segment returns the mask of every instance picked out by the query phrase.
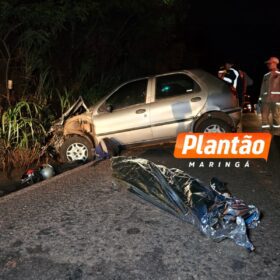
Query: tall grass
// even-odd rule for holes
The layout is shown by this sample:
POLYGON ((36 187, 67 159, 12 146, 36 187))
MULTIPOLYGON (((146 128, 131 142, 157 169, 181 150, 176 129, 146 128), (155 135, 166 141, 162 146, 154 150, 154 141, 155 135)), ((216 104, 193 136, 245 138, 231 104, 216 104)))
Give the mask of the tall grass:
POLYGON ((68 90, 65 88, 63 88, 62 92, 57 89, 56 92, 57 90, 58 99, 59 97, 60 111, 61 115, 66 111, 69 109, 72 104, 73 100, 73 92, 68 90))
POLYGON ((41 108, 39 105, 22 100, 12 107, 3 113, 1 120, 1 125, 0 136, 4 142, 5 147, 12 147, 29 148, 35 143, 39 141, 41 137, 45 134, 45 130, 41 123, 40 124, 39 116, 41 108))
POLYGON ((85 88, 81 90, 81 94, 83 97, 88 107, 94 105, 103 97, 107 94, 113 89, 120 84, 121 80, 121 79, 120 75, 114 74, 116 75, 109 75, 109 74, 106 76, 102 76, 99 81, 100 82, 96 83, 90 87, 89 88, 85 88))
POLYGON ((7 170, 14 167, 27 166, 38 156, 40 151, 39 144, 43 137, 45 136, 46 132, 41 122, 40 117, 41 107, 33 102, 28 102, 24 100, 21 100, 14 106, 5 111, 1 117, 0 138, 1 138, 0 149, 0 163, 2 168, 7 170))

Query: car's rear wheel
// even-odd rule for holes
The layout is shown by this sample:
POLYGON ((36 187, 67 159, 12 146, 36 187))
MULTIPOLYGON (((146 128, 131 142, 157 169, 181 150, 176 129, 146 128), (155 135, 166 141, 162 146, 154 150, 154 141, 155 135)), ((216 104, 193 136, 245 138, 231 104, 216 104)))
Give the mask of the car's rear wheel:
POLYGON ((222 120, 218 119, 210 118, 212 119, 207 119, 204 121, 198 124, 195 128, 195 132, 216 133, 219 133, 232 132, 232 129, 230 125, 226 122, 222 120))
POLYGON ((93 149, 93 145, 89 140, 84 137, 76 135, 70 137, 65 140, 60 149, 60 156, 62 161, 65 162, 69 162, 77 160, 84 160, 82 161, 92 160, 94 156, 93 149))

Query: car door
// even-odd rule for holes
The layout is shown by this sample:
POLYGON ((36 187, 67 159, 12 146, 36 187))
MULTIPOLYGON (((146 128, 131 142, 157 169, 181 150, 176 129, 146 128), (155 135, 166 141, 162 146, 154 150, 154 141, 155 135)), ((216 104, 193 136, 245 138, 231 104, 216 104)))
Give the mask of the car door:
POLYGON ((148 79, 144 79, 136 80, 125 84, 121 86, 108 97, 98 109, 97 114, 93 115, 93 120, 97 139, 99 140, 105 137, 113 138, 123 145, 146 141, 150 140, 152 137, 152 133, 150 123, 149 104, 146 103, 147 93, 148 79))
POLYGON ((206 101, 207 95, 193 78, 184 73, 174 73, 155 77, 154 84, 154 99, 150 106, 150 114, 153 136, 155 139, 166 138, 172 138, 176 137, 178 133, 190 130, 189 129, 194 117, 200 112, 206 101))

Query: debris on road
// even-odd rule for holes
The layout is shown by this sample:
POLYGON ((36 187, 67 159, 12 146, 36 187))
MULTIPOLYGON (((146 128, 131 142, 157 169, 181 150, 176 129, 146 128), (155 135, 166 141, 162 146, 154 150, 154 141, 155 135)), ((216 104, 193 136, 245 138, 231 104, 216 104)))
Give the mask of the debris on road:
POLYGON ((21 180, 21 185, 22 187, 31 185, 50 178, 54 176, 79 166, 83 165, 85 162, 81 160, 71 162, 62 164, 52 164, 54 165, 47 164, 43 164, 38 167, 29 169, 22 175, 21 180))
POLYGON ((21 182, 22 185, 31 185, 33 184, 49 178, 55 176, 55 171, 53 167, 49 164, 43 164, 38 168, 33 168, 29 169, 22 175, 21 182))
POLYGON ((157 165, 152 162, 142 158, 124 157, 113 157, 111 161, 114 176, 124 182, 131 192, 143 199, 149 202, 186 222, 190 223, 196 226, 207 236, 217 241, 221 241, 226 238, 232 239, 237 244, 251 251, 255 249, 247 235, 247 228, 254 228, 258 225, 260 216, 259 210, 254 205, 246 205, 242 200, 238 199, 231 195, 225 184, 214 177, 211 181, 209 187, 198 179, 192 177, 188 174, 178 169, 174 168, 169 169, 161 165, 157 165))
POLYGON ((116 156, 120 154, 120 144, 115 140, 111 138, 107 138, 107 137, 101 140, 97 146, 96 145, 95 152, 96 158, 100 160, 107 159, 112 158, 110 157, 116 156))

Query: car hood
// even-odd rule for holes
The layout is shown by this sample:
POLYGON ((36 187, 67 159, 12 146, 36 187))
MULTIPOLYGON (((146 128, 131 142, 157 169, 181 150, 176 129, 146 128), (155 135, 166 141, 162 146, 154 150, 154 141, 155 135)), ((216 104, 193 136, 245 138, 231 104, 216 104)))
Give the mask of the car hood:
POLYGON ((84 101, 82 97, 80 95, 79 97, 71 107, 64 113, 62 115, 58 121, 57 120, 57 124, 62 125, 64 124, 66 120, 76 115, 80 115, 84 113, 88 113, 89 111, 89 110, 84 101))

